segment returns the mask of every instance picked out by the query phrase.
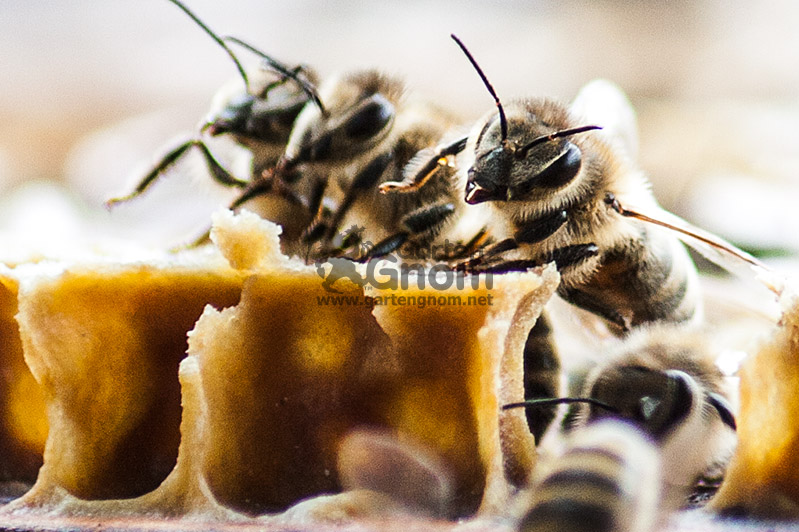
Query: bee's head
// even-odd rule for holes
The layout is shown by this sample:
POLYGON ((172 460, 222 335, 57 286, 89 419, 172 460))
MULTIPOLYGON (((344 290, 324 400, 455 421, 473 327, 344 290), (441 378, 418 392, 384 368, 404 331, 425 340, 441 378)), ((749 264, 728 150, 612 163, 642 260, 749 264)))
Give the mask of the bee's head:
POLYGON ((495 101, 497 113, 493 113, 484 121, 474 144, 475 163, 468 169, 465 201, 470 204, 492 201, 524 201, 532 199, 538 194, 565 186, 577 176, 582 164, 582 152, 576 144, 567 139, 571 136, 601 127, 593 125, 571 127, 560 117, 561 126, 548 123, 546 117, 542 119, 535 108, 541 105, 546 114, 555 108, 556 114, 567 115, 566 111, 551 102, 525 102, 512 106, 508 115, 494 89, 470 52, 456 36, 452 36, 477 72, 495 101))
POLYGON ((339 78, 332 78, 320 88, 320 94, 326 106, 326 111, 306 105, 298 118, 284 154, 284 159, 292 164, 315 161, 334 161, 350 159, 364 153, 382 141, 390 132, 396 113, 396 104, 402 92, 401 84, 372 70, 350 74, 339 78))
POLYGON ((704 392, 696 380, 684 371, 671 369, 663 370, 633 365, 631 366, 610 366, 597 376, 588 393, 591 398, 609 405, 616 412, 609 414, 609 409, 599 409, 592 407, 589 411, 589 419, 604 417, 610 415, 623 418, 637 425, 657 440, 667 438, 693 412, 701 413, 705 410, 715 411, 723 423, 735 430, 735 419, 729 404, 721 395, 713 392, 704 392))
POLYGON ((467 172, 466 202, 472 204, 488 201, 525 201, 538 199, 571 183, 579 173, 582 165, 582 149, 567 137, 600 128, 596 126, 569 127, 559 125, 548 119, 554 109, 559 118, 566 118, 567 112, 554 102, 533 100, 522 102, 515 102, 510 106, 505 128, 500 123, 504 115, 490 117, 479 132, 474 145, 475 160, 467 172), (507 136, 501 136, 507 130, 507 136))
MULTIPOLYGON (((610 404, 617 412, 613 415, 634 423, 656 439, 660 439, 666 436, 688 416, 694 404, 697 386, 693 378, 681 371, 662 371, 640 366, 610 366, 598 376, 591 387, 588 395, 593 398, 610 404)), ((607 410, 590 409, 589 419, 607 416, 607 410)))
POLYGON ((249 79, 245 78, 245 91, 235 87, 220 90, 214 100, 211 111, 201 128, 213 136, 228 133, 238 136, 242 142, 255 142, 285 145, 298 114, 308 102, 313 102, 322 112, 326 112, 314 88, 315 74, 304 66, 289 67, 267 55, 253 46, 235 37, 226 37, 223 41, 235 43, 260 57, 263 61, 262 67, 253 73, 249 79))
POLYGON ((280 84, 270 87, 268 93, 254 95, 250 93, 240 91, 230 94, 220 94, 203 124, 202 129, 211 135, 231 134, 240 138, 242 142, 259 142, 284 146, 288 140, 294 121, 305 104, 310 100, 307 94, 286 80, 280 80, 280 84))

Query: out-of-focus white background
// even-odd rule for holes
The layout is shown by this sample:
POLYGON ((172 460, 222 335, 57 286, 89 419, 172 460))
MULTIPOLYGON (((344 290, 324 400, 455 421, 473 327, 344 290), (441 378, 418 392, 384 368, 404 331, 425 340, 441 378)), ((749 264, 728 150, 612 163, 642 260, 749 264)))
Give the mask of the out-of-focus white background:
MULTIPOLYGON (((493 106, 489 95, 448 34, 455 32, 467 43, 503 99, 534 94, 569 99, 590 79, 603 76, 617 82, 629 95, 640 116, 640 163, 651 177, 662 204, 751 248, 798 250, 799 154, 799 4, 790 0, 743 1, 707 0, 657 2, 606 0, 423 2, 419 0, 396 2, 281 0, 184 0, 216 32, 238 36, 287 63, 309 63, 323 76, 341 70, 374 66, 405 78, 409 87, 473 119, 493 106)), ((142 224, 149 233, 161 231, 174 241, 197 225, 197 220, 176 221, 175 212, 161 213, 162 206, 195 200, 181 196, 182 185, 163 185, 160 207, 124 206, 112 213, 101 211, 102 200, 126 190, 162 147, 181 133, 189 133, 203 115, 216 88, 237 74, 227 55, 173 4, 165 0, 52 2, 43 0, 5 0, 0 6, 4 29, 0 34, 0 192, 8 201, 0 204, 0 226, 17 232, 32 228, 36 218, 25 214, 31 204, 55 216, 79 203, 92 214, 92 223, 142 224), (64 205, 52 182, 61 183, 76 198, 64 205)), ((69 212, 40 230, 48 232, 84 230, 83 224, 68 225, 69 212)), ((144 205, 158 195, 154 193, 137 200, 144 205)))

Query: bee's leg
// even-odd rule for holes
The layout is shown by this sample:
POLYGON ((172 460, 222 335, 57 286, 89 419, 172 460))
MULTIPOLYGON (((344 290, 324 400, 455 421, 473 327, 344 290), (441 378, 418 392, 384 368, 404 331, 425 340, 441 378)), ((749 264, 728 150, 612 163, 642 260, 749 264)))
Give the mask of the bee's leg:
POLYGON ((553 261, 559 271, 571 266, 579 264, 597 255, 599 250, 595 244, 581 244, 566 246, 559 248, 539 259, 521 259, 490 263, 486 265, 484 258, 488 256, 495 256, 506 251, 518 248, 518 243, 513 237, 499 242, 492 246, 483 254, 469 261, 459 264, 456 268, 457 270, 468 271, 476 273, 506 273, 523 271, 542 266, 553 261))
MULTIPOLYGON (((251 199, 273 192, 272 181, 259 179, 248 186, 241 195, 228 206, 232 211, 251 199)), ((185 246, 189 248, 196 247, 208 242, 210 239, 210 228, 189 244, 185 246)))
POLYGON ((372 247, 360 260, 368 260, 386 255, 398 249, 413 237, 418 237, 422 241, 432 240, 440 231, 444 223, 451 218, 455 210, 453 203, 439 203, 422 207, 404 216, 399 224, 405 229, 384 239, 372 247))
MULTIPOLYGON (((552 332, 546 314, 541 314, 533 327, 530 331, 524 347, 523 360, 524 373, 523 378, 525 399, 550 398, 560 396, 560 363, 559 356, 552 340, 552 332)), ((530 406, 526 408, 526 416, 529 429, 534 436, 538 445, 544 433, 556 415, 556 405, 542 406, 530 406)))
POLYGON ((450 219, 455 210, 455 206, 451 203, 436 203, 438 204, 428 205, 415 210, 403 217, 400 224, 407 229, 411 234, 416 235, 428 234, 434 236, 439 233, 443 224, 450 219))
POLYGON ((428 259, 433 258, 437 251, 426 246, 434 241, 441 232, 447 222, 451 220, 455 211, 454 204, 446 202, 424 206, 409 213, 402 218, 400 225, 409 235, 413 248, 408 250, 411 256, 421 259, 428 259))
POLYGON ((552 235, 568 221, 568 212, 565 210, 560 210, 542 217, 530 223, 526 223, 523 227, 514 234, 514 238, 518 243, 531 244, 541 242, 552 235))
POLYGON ((408 232, 399 232, 385 238, 376 244, 369 247, 368 251, 357 259, 360 262, 365 262, 371 259, 383 257, 399 249, 408 239, 410 235, 408 232))
POLYGON ((295 190, 291 188, 284 182, 276 179, 272 186, 272 193, 286 200, 292 204, 303 209, 308 210, 308 203, 307 198, 304 198, 298 194, 295 190))
POLYGON ((324 206, 323 204, 327 185, 327 181, 319 178, 315 178, 311 188, 311 192, 308 198, 308 209, 316 218, 322 215, 324 211, 324 206))
POLYGON ((462 262, 458 263, 455 267, 455 271, 472 271, 501 254, 519 248, 519 243, 513 238, 507 238, 481 249, 477 253, 470 258, 462 262))
POLYGON ((185 245, 186 248, 193 248, 198 247, 211 241, 210 240, 211 230, 207 229, 204 233, 199 236, 193 241, 190 243, 185 245))
POLYGON ((236 209, 251 199, 271 193, 274 189, 274 182, 270 179, 261 179, 251 182, 249 186, 245 188, 241 195, 232 202, 229 206, 231 210, 236 209))
POLYGON ((423 150, 419 154, 410 161, 404 170, 405 178, 401 181, 393 181, 382 183, 379 188, 380 193, 395 192, 413 192, 424 186, 438 169, 448 164, 448 157, 456 155, 462 151, 465 147, 468 137, 463 137, 448 145, 442 146, 430 151, 429 157, 424 157, 427 150, 423 150))
POLYGON ((454 250, 452 254, 446 256, 443 260, 453 260, 473 255, 487 243, 490 242, 491 237, 487 227, 483 227, 467 242, 458 249, 454 250))
MULTIPOLYGON (((347 258, 353 261, 362 261, 361 255, 374 246, 369 242, 363 243, 363 232, 365 228, 355 225, 342 233, 337 235, 331 240, 318 245, 316 255, 321 258, 326 258, 342 257, 347 258)), ((323 222, 318 228, 326 228, 323 222)), ((308 238, 316 236, 308 234, 308 238)))
POLYGON ((219 163, 202 140, 194 138, 181 144, 166 154, 138 184, 132 193, 118 198, 113 198, 105 203, 109 207, 119 203, 127 201, 138 196, 148 189, 155 181, 159 177, 191 148, 196 147, 200 149, 212 178, 221 184, 227 186, 246 187, 249 183, 235 177, 219 163))
POLYGON ((620 329, 623 334, 631 330, 630 318, 624 315, 616 309, 606 304, 591 294, 578 288, 569 288, 561 284, 557 290, 558 295, 571 304, 595 314, 606 320, 620 329))
POLYGON ((326 234, 328 229, 328 225, 323 219, 319 218, 314 220, 303 232, 302 237, 302 241, 307 244, 312 244, 321 240, 326 234))
MULTIPOLYGON (((456 265, 455 269, 459 271, 470 271, 476 269, 487 271, 482 265, 488 262, 495 261, 496 257, 504 253, 518 248, 520 244, 534 244, 544 240, 553 234, 568 221, 568 214, 566 210, 560 210, 541 218, 533 223, 526 224, 524 228, 516 232, 513 237, 508 238, 481 249, 469 259, 456 265)), ((498 273, 508 271, 521 271, 524 265, 528 265, 525 269, 541 265, 547 262, 554 261, 566 265, 570 262, 583 260, 580 255, 587 252, 587 257, 595 255, 595 246, 591 245, 568 246, 555 250, 550 257, 534 261, 522 260, 512 261, 505 264, 509 269, 503 268, 501 263, 496 265, 497 269, 491 271, 498 273), (593 250, 586 247, 593 246, 593 250)), ((558 268, 562 268, 559 263, 558 268)))
POLYGON ((221 165, 212 154, 206 144, 200 140, 194 140, 192 143, 200 149, 210 173, 214 180, 224 186, 244 188, 248 186, 249 182, 237 178, 221 165))
POLYGON ((341 246, 340 245, 341 252, 340 254, 348 250, 355 249, 357 252, 357 248, 362 244, 362 235, 360 231, 351 231, 345 235, 342 239, 341 246))
POLYGON ((598 255, 599 251, 598 247, 591 242, 586 244, 578 244, 566 246, 554 250, 541 259, 541 263, 555 262, 557 269, 561 271, 569 267, 578 265, 598 255))
POLYGON ((228 207, 232 210, 255 198, 269 194, 274 194, 285 199, 296 206, 307 209, 307 202, 281 181, 272 177, 262 177, 249 183, 248 183, 242 194, 231 203, 228 207))
POLYGON ((485 273, 500 274, 516 272, 524 272, 534 268, 541 267, 542 265, 541 261, 535 260, 519 259, 521 260, 512 260, 486 265, 478 265, 472 269, 464 270, 469 273, 485 273))
POLYGON ((394 155, 391 151, 375 157, 369 164, 355 176, 349 189, 347 190, 344 198, 332 215, 331 220, 325 235, 326 240, 330 240, 334 236, 346 214, 349 210, 354 202, 361 193, 373 187, 379 180, 390 164, 394 159, 394 155))
POLYGON ((302 237, 303 242, 310 244, 320 241, 327 234, 329 225, 327 221, 331 214, 324 204, 327 181, 323 179, 316 179, 311 189, 311 192, 308 198, 308 210, 313 214, 313 218, 303 232, 302 237))
POLYGON ((327 259, 331 258, 344 257, 356 261, 361 259, 352 258, 352 255, 357 255, 358 250, 362 242, 362 236, 361 231, 350 231, 342 235, 339 243, 332 242, 329 246, 319 249, 316 254, 318 258, 323 258, 327 259))
POLYGON ((148 173, 139 183, 133 191, 127 195, 111 199, 106 202, 106 206, 110 207, 115 205, 132 199, 138 196, 148 189, 155 181, 166 169, 177 161, 187 150, 196 145, 199 141, 195 139, 190 139, 167 153, 148 173))

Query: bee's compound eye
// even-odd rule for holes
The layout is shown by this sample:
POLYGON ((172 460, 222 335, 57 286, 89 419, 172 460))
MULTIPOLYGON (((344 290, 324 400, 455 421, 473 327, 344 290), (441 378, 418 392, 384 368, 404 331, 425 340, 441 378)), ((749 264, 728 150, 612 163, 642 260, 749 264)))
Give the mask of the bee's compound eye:
POLYGON ((365 140, 379 133, 388 123, 393 118, 395 110, 393 105, 380 94, 375 94, 360 107, 346 123, 344 131, 347 137, 354 140, 365 140))
POLYGON ((570 142, 566 142, 562 151, 549 165, 536 176, 535 181, 536 187, 555 189, 560 188, 570 183, 577 176, 582 164, 582 152, 578 146, 570 142))

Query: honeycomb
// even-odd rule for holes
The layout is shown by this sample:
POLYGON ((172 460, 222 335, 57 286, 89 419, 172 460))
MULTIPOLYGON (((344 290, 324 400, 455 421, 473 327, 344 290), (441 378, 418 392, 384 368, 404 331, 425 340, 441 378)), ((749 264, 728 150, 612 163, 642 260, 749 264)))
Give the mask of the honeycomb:
MULTIPOLYGON (((554 268, 493 278, 493 284, 436 289, 418 284, 402 290, 400 295, 429 303, 401 305, 396 292, 341 280, 328 292, 316 268, 279 254, 278 227, 246 212, 235 216, 227 212, 215 217, 213 250, 191 250, 149 261, 116 261, 107 257, 75 262, 44 261, 3 269, 1 298, 4 365, 2 436, 4 486, 36 482, 24 495, 0 509, 0 520, 51 517, 118 519, 132 516, 215 522, 337 522, 386 514, 386 508, 407 506, 403 494, 342 487, 339 458, 341 443, 358 431, 377 434, 365 446, 385 437, 384 467, 371 470, 371 485, 389 486, 416 464, 403 465, 402 448, 418 449, 439 465, 426 476, 447 485, 436 519, 501 514, 513 490, 529 480, 535 465, 534 443, 521 410, 500 413, 500 405, 522 398, 522 351, 528 332, 560 280, 554 268), (453 304, 467 297, 484 304, 453 304)), ((421 482, 404 486, 417 492, 428 488, 421 482)))

